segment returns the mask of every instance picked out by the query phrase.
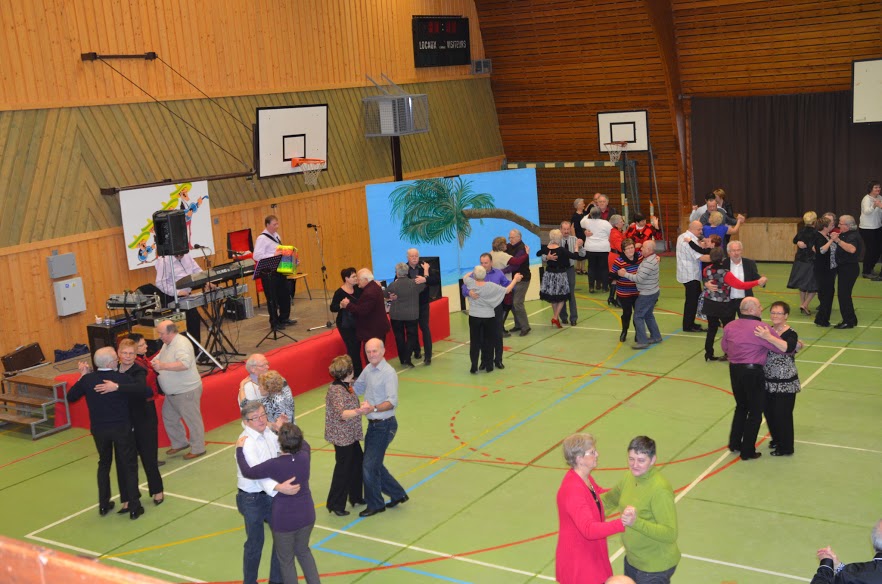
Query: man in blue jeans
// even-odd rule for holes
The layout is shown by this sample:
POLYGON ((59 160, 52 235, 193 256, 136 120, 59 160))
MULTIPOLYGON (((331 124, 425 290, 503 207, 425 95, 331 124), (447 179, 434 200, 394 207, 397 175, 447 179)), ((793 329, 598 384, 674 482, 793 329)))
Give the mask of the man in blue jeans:
POLYGON ((639 294, 634 308, 635 342, 634 349, 644 349, 655 343, 660 343, 662 339, 653 311, 660 294, 659 276, 660 258, 655 252, 655 243, 652 239, 644 243, 642 248, 643 258, 635 274, 629 274, 624 268, 618 271, 618 276, 635 281, 639 294))
MULTIPOLYGON (((284 483, 277 483, 271 479, 251 480, 243 477, 237 463, 237 482, 238 490, 236 498, 237 508, 245 520, 246 540, 244 545, 243 566, 243 584, 256 584, 264 542, 264 524, 270 521, 273 498, 278 491, 292 496, 300 490, 299 484, 292 484, 296 476, 284 483)), ((243 449, 247 462, 252 466, 276 457, 280 451, 278 439, 268 426, 266 413, 261 401, 248 401, 240 412, 245 428, 240 436, 247 436, 252 439, 246 441, 243 449)), ((269 583, 282 583, 282 576, 278 560, 273 552, 270 564, 269 583)))
POLYGON ((354 393, 365 398, 360 409, 367 412, 368 424, 364 447, 363 468, 364 491, 367 508, 360 513, 360 517, 369 517, 408 501, 409 497, 402 487, 386 468, 383 463, 386 450, 394 438, 398 427, 394 412, 398 402, 398 378, 396 372, 384 359, 385 349, 384 344, 380 339, 374 338, 366 342, 365 349, 369 364, 363 371, 354 385, 354 393), (389 495, 391 501, 384 505, 383 493, 389 495))

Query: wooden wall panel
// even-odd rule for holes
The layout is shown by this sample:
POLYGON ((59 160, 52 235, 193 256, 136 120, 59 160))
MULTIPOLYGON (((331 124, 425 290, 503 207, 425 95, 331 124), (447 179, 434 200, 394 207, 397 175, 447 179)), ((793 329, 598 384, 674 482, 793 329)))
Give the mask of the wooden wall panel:
MULTIPOLYGON (((245 128, 208 99, 174 101, 167 106, 204 132, 234 157, 194 132, 155 103, 0 112, 0 247, 93 231, 121 225, 118 198, 99 195, 100 187, 136 185, 172 178, 179 179, 249 170, 252 156, 250 128, 245 128)), ((402 156, 405 173, 503 155, 489 79, 485 78, 404 85, 405 90, 430 96, 431 132, 402 137, 402 156)), ((392 173, 389 138, 364 138, 360 99, 377 91, 366 87, 335 90, 222 98, 218 104, 242 120, 252 120, 258 106, 328 103, 329 111, 329 170, 321 175, 323 186, 341 186, 375 180, 392 173)), ((310 192, 299 175, 251 181, 236 179, 211 182, 212 207, 219 208, 310 192)))
MULTIPOLYGON (((95 314, 104 316, 107 296, 154 281, 154 269, 128 271, 121 228, 115 227, 89 233, 0 249, 0 292, 5 300, 0 306, 0 320, 3 324, 3 333, 0 337, 0 354, 5 354, 21 344, 39 342, 50 360, 54 348, 68 348, 76 342, 86 342, 86 326, 92 322, 95 314), (55 249, 60 253, 75 252, 79 276, 83 277, 86 295, 87 312, 66 317, 56 317, 54 299, 46 259, 55 249)), ((348 266, 370 266, 370 251, 365 199, 365 182, 340 187, 323 188, 308 194, 297 194, 269 201, 261 201, 214 210, 212 215, 218 222, 212 226, 216 247, 222 248, 228 231, 251 226, 254 237, 263 230, 263 218, 270 212, 280 217, 282 235, 300 249, 301 270, 309 274, 313 290, 320 288, 320 262, 312 229, 306 229, 306 222, 319 223, 330 286, 337 287, 339 270, 348 266)), ((499 170, 502 163, 502 155, 485 159, 423 170, 408 174, 407 179, 499 170)), ((228 261, 222 253, 210 257, 215 264, 228 261)), ((385 182, 392 179, 389 175, 371 182, 385 182)), ((249 293, 254 296, 254 287, 251 283, 249 293)))
MULTIPOLYGON (((561 1, 531 1, 476 0, 485 50, 493 62, 492 85, 504 148, 508 161, 604 160, 609 156, 598 148, 597 112, 645 109, 649 112, 650 137, 656 157, 656 175, 665 218, 666 231, 676 230, 680 194, 678 186, 676 145, 667 98, 663 65, 648 15, 641 2, 561 1)), ((648 212, 650 177, 647 152, 628 155, 638 163, 639 186, 644 213, 648 212)))
POLYGON ((131 80, 131 84, 102 62, 81 62, 80 53, 127 54, 155 51, 162 60, 211 96, 260 94, 367 86, 366 73, 378 81, 382 72, 399 84, 470 77, 469 66, 414 69, 410 18, 414 15, 453 14, 470 17, 472 59, 484 58, 480 29, 472 0, 302 0, 296 3, 271 0, 83 0, 6 0, 0 14, 0 64, 0 110, 25 109, 139 102, 150 100, 134 83, 161 100, 192 99, 202 95, 159 61, 107 61, 131 80))
POLYGON ((845 90, 851 88, 852 60, 882 58, 879 39, 882 28, 882 4, 877 0, 780 0, 773 1, 691 0, 672 0, 683 90, 684 94, 693 96, 785 94, 845 90))

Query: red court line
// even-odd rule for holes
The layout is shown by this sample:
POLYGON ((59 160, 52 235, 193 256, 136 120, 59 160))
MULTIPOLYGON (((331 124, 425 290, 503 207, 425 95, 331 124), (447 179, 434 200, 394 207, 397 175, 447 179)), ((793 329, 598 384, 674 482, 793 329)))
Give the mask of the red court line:
POLYGON ((21 458, 11 461, 2 465, 0 465, 0 469, 4 468, 13 464, 24 461, 57 448, 81 439, 91 436, 91 434, 85 434, 85 435, 60 443, 56 445, 37 452, 33 453, 21 458))

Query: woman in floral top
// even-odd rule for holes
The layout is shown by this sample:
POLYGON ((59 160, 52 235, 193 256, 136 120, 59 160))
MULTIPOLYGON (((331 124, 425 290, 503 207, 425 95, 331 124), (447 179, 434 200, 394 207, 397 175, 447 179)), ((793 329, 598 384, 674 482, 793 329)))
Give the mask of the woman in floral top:
POLYGON ((258 379, 258 388, 262 396, 261 398, 269 421, 275 432, 283 424, 289 422, 293 423, 295 408, 292 392, 285 379, 274 369, 260 375, 258 379))
POLYGON ((336 463, 327 499, 327 510, 339 516, 345 516, 351 513, 345 509, 347 498, 353 506, 364 504, 362 474, 363 451, 360 442, 364 438, 361 419, 369 410, 361 409, 358 398, 350 385, 354 378, 352 360, 347 354, 334 358, 329 368, 329 373, 335 380, 330 384, 326 397, 326 417, 325 440, 334 445, 336 463))

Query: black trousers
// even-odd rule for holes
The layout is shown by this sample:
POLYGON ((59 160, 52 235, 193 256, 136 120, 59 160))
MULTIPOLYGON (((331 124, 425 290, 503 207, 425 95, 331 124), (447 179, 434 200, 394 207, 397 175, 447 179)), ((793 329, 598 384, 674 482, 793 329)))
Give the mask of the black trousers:
POLYGON ((396 343, 400 364, 412 363, 412 357, 419 348, 418 329, 418 320, 391 320, 391 325, 396 343))
MULTIPOLYGON (((432 338, 430 328, 430 303, 426 303, 424 304, 420 304, 419 311, 420 309, 418 323, 419 329, 422 334, 423 342, 423 346, 426 358, 432 358, 432 338)), ((420 348, 418 338, 417 340, 415 355, 419 358, 420 352, 420 348)))
POLYGON ((336 510, 342 511, 346 509, 347 498, 350 504, 364 502, 362 473, 363 459, 363 451, 359 440, 349 445, 343 446, 334 445, 335 451, 335 465, 327 498, 327 509, 336 510))
POLYGON ((587 255, 589 264, 588 277, 589 286, 596 289, 608 285, 608 272, 609 274, 608 262, 609 252, 588 252, 587 255))
POLYGON ((122 474, 117 474, 122 480, 119 486, 119 490, 126 493, 132 510, 140 505, 140 493, 138 487, 137 460, 133 436, 130 426, 117 426, 112 428, 92 429, 93 438, 99 457, 97 474, 98 494, 99 506, 106 507, 111 500, 110 471, 115 454, 117 466, 122 468, 122 474))
POLYGON ((860 266, 856 263, 841 264, 837 268, 838 284, 837 295, 842 322, 853 325, 858 325, 858 320, 855 313, 852 295, 853 288, 859 276, 860 266))
POLYGON ((836 271, 826 267, 819 267, 816 263, 814 271, 815 276, 818 287, 818 293, 819 305, 816 311, 814 322, 823 325, 829 325, 831 316, 835 287, 836 275, 836 271))
POLYGON ((502 303, 501 303, 494 308, 495 314, 496 327, 493 351, 494 357, 493 361, 497 365, 501 364, 503 360, 503 335, 505 317, 507 316, 507 311, 502 303))
POLYGON ((765 378, 762 366, 750 367, 739 364, 730 363, 730 378, 732 389, 736 404, 732 422, 729 440, 729 448, 733 450, 739 450, 742 458, 751 458, 756 451, 755 445, 763 414, 766 393, 765 388, 765 378))
POLYGON ((273 326, 290 318, 291 306, 291 302, 293 294, 293 282, 288 280, 285 274, 276 273, 266 274, 262 277, 262 282, 267 301, 267 305, 270 323, 273 326))
POLYGON ((470 357, 472 368, 478 367, 478 359, 480 355, 481 366, 493 364, 493 348, 495 339, 496 323, 496 317, 484 318, 469 316, 470 338, 470 357))
POLYGON ((795 393, 787 393, 767 392, 765 398, 765 405, 764 412, 769 429, 777 451, 783 454, 790 454, 794 452, 794 434, 793 413, 796 395, 795 393))
POLYGON ((684 284, 685 294, 684 309, 683 313, 682 326, 683 330, 687 331, 696 327, 695 320, 698 306, 698 302, 701 291, 701 283, 697 280, 693 280, 684 284))
POLYGON ((353 361, 353 372, 356 380, 363 369, 361 343, 358 339, 354 328, 338 328, 339 333, 346 347, 347 353, 353 361))
POLYGON ((632 316, 635 304, 638 296, 626 296, 628 297, 619 296, 618 300, 622 309, 622 315, 621 319, 623 332, 627 332, 631 323, 632 316))
POLYGON ((716 302, 705 299, 704 310, 708 324, 705 345, 705 352, 706 356, 714 356, 714 344, 717 331, 735 319, 735 312, 732 303, 728 302, 716 302))
POLYGON ((870 229, 858 228, 864 243, 863 274, 871 274, 882 253, 882 228, 870 229))
MULTIPOLYGON (((163 482, 158 465, 158 418, 154 401, 146 401, 143 406, 139 403, 131 405, 130 410, 135 448, 147 478, 150 496, 164 492, 163 482)), ((123 490, 124 480, 121 476, 121 465, 117 464, 117 475, 120 486, 120 501, 124 503, 128 502, 128 492, 123 490)))

